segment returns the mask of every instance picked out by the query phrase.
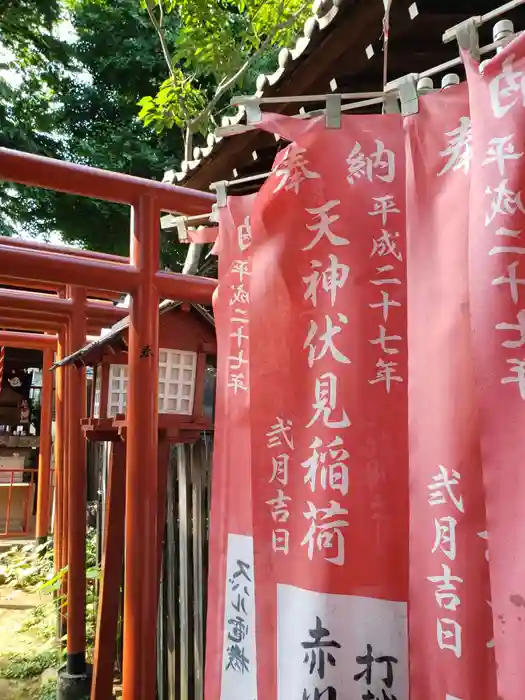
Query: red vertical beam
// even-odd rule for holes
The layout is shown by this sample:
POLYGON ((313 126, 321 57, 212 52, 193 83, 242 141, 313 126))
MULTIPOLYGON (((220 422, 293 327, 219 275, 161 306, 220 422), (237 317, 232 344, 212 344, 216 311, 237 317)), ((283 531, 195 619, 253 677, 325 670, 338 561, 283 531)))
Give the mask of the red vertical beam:
POLYGON ((109 483, 106 504, 104 543, 102 566, 103 571, 99 601, 91 693, 91 700, 110 700, 113 696, 113 683, 122 572, 124 546, 125 502, 125 458, 125 445, 121 441, 112 443, 109 465, 109 483))
POLYGON ((203 352, 199 352, 197 358, 195 382, 195 391, 194 395, 193 416, 194 420, 199 420, 203 418, 204 412, 204 387, 206 371, 206 354, 203 352))
MULTIPOLYGON (((68 389, 69 381, 68 371, 63 367, 62 381, 63 379, 63 404, 62 408, 63 432, 62 471, 62 487, 61 491, 62 505, 62 548, 61 553, 62 569, 68 565, 69 557, 68 551, 69 531, 68 521, 69 501, 69 436, 70 430, 69 415, 69 404, 70 398, 68 389)), ((64 636, 67 630, 67 605, 64 604, 61 608, 61 620, 60 639, 64 636)), ((71 352, 69 322, 64 332, 64 356, 68 356, 71 352)), ((67 600, 67 586, 68 580, 66 575, 63 579, 61 594, 63 600, 67 600)))
MULTIPOLYGON (((56 572, 60 571, 64 565, 62 553, 63 549, 63 481, 64 477, 63 462, 63 441, 64 437, 63 414, 63 403, 64 399, 63 392, 63 368, 57 368, 55 375, 55 429, 54 452, 55 489, 54 494, 55 503, 54 522, 54 545, 55 567, 56 572)), ((65 333, 61 332, 58 339, 56 357, 57 361, 63 359, 65 349, 64 345, 65 341, 65 333)))
POLYGON ((129 375, 127 407, 126 500, 124 615, 123 678, 123 697, 127 700, 150 700, 156 696, 156 633, 158 588, 157 565, 157 538, 158 478, 157 469, 148 469, 146 465, 158 465, 158 293, 154 279, 159 263, 159 210, 157 204, 151 197, 141 197, 133 211, 131 261, 140 274, 140 283, 133 295, 130 311, 128 370, 129 375))
POLYGON ((38 473, 37 511, 36 534, 37 542, 42 543, 46 541, 49 533, 49 510, 51 455, 51 442, 53 395, 53 377, 51 370, 54 358, 53 350, 47 348, 43 353, 43 358, 41 404, 40 441, 38 473))
MULTIPOLYGON (((85 393, 83 385, 85 381, 85 371, 70 364, 66 370, 68 377, 67 386, 68 402, 66 418, 69 426, 68 445, 68 538, 67 651, 66 672, 73 676, 82 676, 85 672, 85 590, 86 584, 85 567, 86 509, 86 464, 84 439, 81 428, 81 421, 85 404, 85 393)), ((70 350, 75 351, 82 347, 85 341, 85 288, 74 287, 72 291, 73 309, 70 324, 70 350)))
POLYGON ((5 531, 6 532, 2 533, 7 535, 10 531, 10 518, 12 498, 13 487, 14 475, 15 472, 11 470, 10 475, 10 483, 9 488, 7 505, 6 512, 6 522, 5 531))
MULTIPOLYGON (((69 504, 68 500, 69 486, 68 452, 69 448, 69 394, 68 390, 69 378, 66 368, 61 368, 63 400, 62 405, 61 416, 63 432, 62 439, 62 451, 61 455, 62 463, 62 486, 61 490, 62 508, 62 550, 61 554, 62 568, 66 566, 68 562, 68 540, 69 536, 68 527, 68 508, 69 504)), ((69 355, 71 351, 69 339, 70 335, 68 326, 63 334, 64 344, 63 343, 64 352, 64 357, 69 355)), ((64 594, 67 590, 67 578, 65 583, 64 594)))
POLYGON ((101 386, 100 395, 99 418, 107 418, 108 407, 109 391, 109 384, 110 366, 107 362, 103 360, 101 364, 101 386))
MULTIPOLYGON (((157 578, 160 583, 161 574, 163 550, 166 516, 166 505, 167 485, 168 471, 170 452, 170 444, 165 436, 159 436, 158 449, 158 519, 157 542, 157 578)), ((157 595, 160 589, 157 585, 157 595)))

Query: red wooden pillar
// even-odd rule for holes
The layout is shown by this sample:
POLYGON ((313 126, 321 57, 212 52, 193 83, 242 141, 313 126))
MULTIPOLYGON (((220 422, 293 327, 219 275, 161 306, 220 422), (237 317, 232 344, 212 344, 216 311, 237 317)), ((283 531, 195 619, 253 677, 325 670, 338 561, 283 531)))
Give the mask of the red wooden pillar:
MULTIPOLYGON (((159 583, 161 576, 162 560, 164 537, 166 517, 166 507, 167 483, 170 453, 170 443, 165 435, 159 435, 158 454, 158 518, 157 551, 158 556, 157 569, 157 576, 159 583)), ((159 588, 157 585, 157 593, 159 593, 159 588)))
POLYGON ((41 402, 40 443, 38 470, 38 483, 36 529, 37 542, 42 543, 46 541, 49 533, 50 490, 51 444, 53 393, 53 377, 51 372, 54 352, 50 349, 45 349, 43 353, 43 360, 41 402))
MULTIPOLYGON (((55 555, 55 568, 56 574, 67 565, 67 515, 65 506, 67 501, 66 439, 65 405, 66 401, 66 385, 64 368, 57 368, 55 380, 55 442, 54 446, 55 466, 55 541, 54 545, 55 555)), ((67 334, 65 329, 58 333, 57 354, 57 360, 63 359, 67 353, 67 334)), ((66 631, 67 606, 59 607, 57 635, 58 639, 62 639, 66 631)), ((65 597, 67 593, 67 581, 65 577, 60 592, 60 596, 65 597)))
POLYGON ((100 366, 101 376, 100 387, 101 385, 100 396, 99 417, 102 419, 107 417, 108 406, 109 390, 109 386, 110 366, 107 362, 103 360, 100 366))
MULTIPOLYGON (((55 572, 60 571, 64 565, 63 555, 64 519, 63 497, 64 485, 64 420, 63 416, 64 400, 64 385, 63 378, 64 372, 63 368, 58 368, 55 372, 55 432, 54 451, 55 485, 54 497, 55 501, 54 524, 54 544, 55 572)), ((65 332, 60 332, 58 337, 56 361, 63 359, 65 350, 65 332)))
POLYGON ((123 696, 127 700, 154 700, 156 689, 156 634, 158 587, 157 565, 157 538, 158 478, 157 469, 150 467, 157 464, 158 442, 158 294, 154 278, 159 265, 159 209, 153 197, 142 196, 133 210, 131 261, 140 274, 140 283, 133 295, 130 312, 128 367, 126 481, 125 576, 124 603, 123 696))
POLYGON ((202 418, 204 414, 204 390, 206 370, 206 354, 200 350, 197 357, 196 375, 195 382, 195 390, 193 412, 193 417, 198 420, 202 418))
MULTIPOLYGON (((69 453, 70 417, 69 404, 70 399, 69 392, 69 373, 64 366, 62 373, 63 402, 62 413, 63 436, 62 457, 62 524, 62 568, 68 564, 68 551, 69 529, 68 522, 69 500, 69 453)), ((72 352, 70 340, 69 323, 64 334, 64 345, 65 349, 64 356, 69 356, 72 352)), ((67 590, 67 579, 65 580, 64 594, 67 590)))
MULTIPOLYGON (((68 376, 67 388, 68 402, 66 417, 68 424, 68 526, 69 536, 68 540, 67 647, 67 658, 66 663, 67 673, 73 676, 82 676, 85 672, 85 592, 86 586, 85 565, 86 513, 86 453, 81 424, 85 406, 85 393, 83 385, 85 381, 85 371, 69 364, 66 371, 68 376)), ((85 342, 85 288, 73 287, 72 292, 73 306, 70 323, 70 350, 74 352, 82 347, 85 342)))
POLYGON ((109 481, 106 501, 105 530, 102 566, 102 577, 98 613, 91 693, 91 700, 111 700, 112 696, 118 620, 124 546, 126 462, 125 446, 122 441, 112 443, 109 465, 109 481))

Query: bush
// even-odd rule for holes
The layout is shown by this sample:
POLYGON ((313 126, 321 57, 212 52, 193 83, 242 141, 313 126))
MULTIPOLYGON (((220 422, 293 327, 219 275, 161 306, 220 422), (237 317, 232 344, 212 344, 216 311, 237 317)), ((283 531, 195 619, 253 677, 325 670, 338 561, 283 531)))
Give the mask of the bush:
POLYGON ((56 700, 57 694, 57 686, 56 681, 48 681, 41 687, 36 700, 56 700))
POLYGON ((4 583, 23 590, 34 590, 44 581, 48 580, 53 574, 53 550, 51 542, 36 547, 31 544, 20 547, 14 547, 7 552, 0 554, 0 569, 3 575, 4 583))
POLYGON ((58 655, 56 650, 49 650, 33 654, 11 654, 6 657, 6 663, 0 670, 0 676, 8 680, 33 678, 42 674, 46 669, 54 667, 58 664, 58 655))

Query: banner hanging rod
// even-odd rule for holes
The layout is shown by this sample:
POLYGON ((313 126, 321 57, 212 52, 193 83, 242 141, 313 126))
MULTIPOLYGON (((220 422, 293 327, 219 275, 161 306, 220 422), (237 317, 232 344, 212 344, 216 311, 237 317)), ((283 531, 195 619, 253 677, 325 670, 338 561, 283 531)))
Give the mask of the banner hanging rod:
MULTIPOLYGON (((525 4, 525 0, 512 0, 483 15, 474 16, 467 21, 473 22, 476 27, 479 27, 499 17, 516 8, 525 4)), ((449 43, 456 40, 457 32, 457 28, 465 23, 465 21, 446 30, 442 37, 442 43, 449 43)))
MULTIPOLYGON (((218 127, 215 131, 216 137, 227 137, 241 134, 256 130, 258 128, 255 122, 250 124, 241 124, 218 127)), ((386 93, 380 93, 381 96, 356 102, 352 102, 341 106, 340 111, 345 112, 365 107, 383 103, 385 100, 386 93)), ((307 111, 301 108, 300 112, 289 116, 290 118, 299 119, 307 119, 326 114, 324 109, 320 109, 307 111)), ((299 100, 290 100, 294 102, 299 102, 299 100)))
MULTIPOLYGON (((324 102, 335 93, 326 94, 310 95, 285 96, 259 97, 237 95, 239 96, 233 96, 230 102, 231 106, 245 106, 252 103, 263 104, 298 103, 317 102, 324 102)), ((370 92, 362 92, 346 93, 340 94, 341 100, 358 100, 380 98, 384 98, 385 91, 372 91, 370 92)))
MULTIPOLYGON (((370 98, 340 106, 340 111, 344 112, 380 103, 397 94, 397 81, 393 81, 386 86, 385 92, 371 93, 347 93, 341 94, 340 99, 350 99, 357 95, 366 96, 370 98)), ((246 96, 233 97, 232 101, 239 105, 245 105, 267 103, 295 103, 320 101, 326 99, 326 95, 310 95, 304 96, 257 98, 246 96)), ((494 42, 479 49, 480 55, 484 55, 492 51, 500 49, 522 32, 515 33, 511 22, 503 20, 494 26, 494 42)), ((416 81, 423 81, 462 64, 462 59, 459 55, 457 58, 440 64, 418 74, 412 74, 412 78, 416 81)), ((215 183, 210 186, 211 190, 224 190, 233 185, 245 184, 267 179, 273 171, 253 175, 215 183)), ((525 5, 525 0, 514 0, 476 19, 479 20, 478 26, 493 19, 518 6, 525 5)), ((222 136, 230 136, 258 129, 256 124, 239 124, 218 128, 215 134, 222 136)), ((307 112, 302 106, 300 112, 289 117, 297 119, 304 119, 321 116, 325 113, 325 109, 318 109, 307 112)), ((459 76, 452 74, 444 75, 441 88, 445 88, 459 82, 459 76)), ((428 84, 418 85, 418 93, 422 94, 432 90, 432 82, 428 80, 428 84)))
MULTIPOLYGON (((320 101, 327 95, 311 95, 270 98, 258 98, 246 96, 232 99, 239 99, 247 109, 247 119, 251 116, 251 106, 256 112, 260 103, 294 103, 320 101)), ((397 94, 396 89, 397 79, 387 84, 385 92, 375 93, 346 93, 341 95, 342 99, 350 95, 376 95, 368 99, 340 106, 340 112, 345 112, 384 102, 397 94)), ((503 20, 495 25, 494 30, 495 42, 480 48, 480 55, 484 55, 505 46, 511 40, 522 32, 515 33, 511 22, 503 20)), ((459 55, 456 59, 452 59, 413 76, 416 81, 440 74, 462 64, 462 59, 459 55)), ((252 123, 231 125, 217 128, 215 134, 219 137, 228 137, 252 131, 257 129, 256 119, 250 122, 252 123)), ((317 109, 309 112, 302 108, 299 113, 290 116, 297 119, 304 119, 321 116, 325 113, 325 109, 317 109)), ((509 9, 498 8, 491 13, 498 12, 498 16, 509 9)), ((516 0, 521 4, 525 4, 525 0, 516 0)), ((509 3, 503 7, 508 8, 509 3)))
MULTIPOLYGON (((458 57, 422 72, 419 75, 419 79, 433 76, 460 65, 463 63, 462 58, 458 57)), ((510 37, 506 37, 497 41, 496 41, 491 44, 480 48, 480 55, 484 55, 504 46, 508 43, 510 37)), ((512 39, 522 33, 519 32, 512 35, 512 39)), ((525 4, 525 0, 520 0, 520 4, 525 4)))

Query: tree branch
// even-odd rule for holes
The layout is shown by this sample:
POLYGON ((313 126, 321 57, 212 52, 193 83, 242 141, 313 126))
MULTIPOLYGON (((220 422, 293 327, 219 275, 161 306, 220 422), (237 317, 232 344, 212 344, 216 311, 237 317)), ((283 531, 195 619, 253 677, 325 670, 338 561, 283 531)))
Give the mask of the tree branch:
POLYGON ((156 18, 152 3, 152 0, 146 0, 146 7, 150 20, 156 31, 160 42, 162 51, 171 76, 175 81, 175 73, 173 67, 173 62, 162 25, 156 18))
MULTIPOLYGON (((262 43, 254 54, 247 59, 243 64, 230 78, 222 80, 216 90, 212 98, 204 110, 193 119, 188 121, 188 128, 193 132, 198 125, 208 118, 213 110, 224 94, 238 82, 246 73, 252 64, 269 48, 278 32, 291 26, 294 22, 299 14, 307 7, 309 3, 305 1, 297 11, 286 20, 275 25, 273 30, 262 43)), ((281 0, 279 14, 279 18, 283 16, 285 0, 281 0)))
MULTIPOLYGON (((160 9, 160 22, 156 17, 151 0, 146 0, 146 7, 150 20, 154 27, 160 42, 163 55, 172 79, 175 84, 177 77, 173 65, 173 60, 169 50, 163 26, 164 15, 161 2, 159 5, 160 9)), ((191 160, 192 152, 192 131, 187 127, 183 137, 184 155, 184 159, 187 161, 191 160)), ((183 115, 187 124, 190 124, 190 119, 183 100, 180 96, 178 101, 183 115)))

